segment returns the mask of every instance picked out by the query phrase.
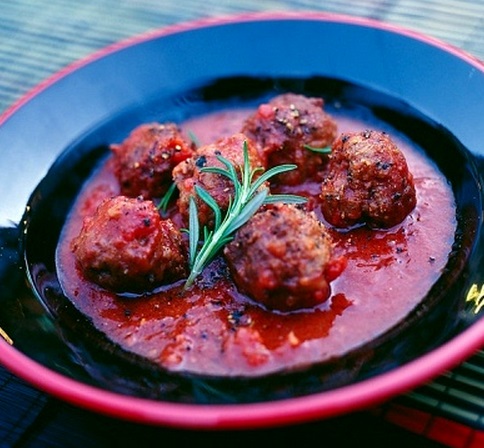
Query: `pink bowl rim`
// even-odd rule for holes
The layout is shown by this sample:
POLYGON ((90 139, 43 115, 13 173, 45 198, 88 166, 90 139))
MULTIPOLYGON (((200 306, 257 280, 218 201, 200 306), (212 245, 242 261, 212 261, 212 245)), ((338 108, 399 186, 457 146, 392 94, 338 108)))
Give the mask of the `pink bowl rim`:
MULTIPOLYGON (((79 407, 113 417, 139 423, 190 429, 243 429, 269 427, 294 424, 332 417, 378 405, 395 396, 406 392, 428 381, 463 362, 484 346, 484 319, 480 319, 470 327, 449 341, 430 352, 398 368, 366 380, 336 389, 307 396, 271 402, 243 404, 217 405, 183 404, 158 401, 119 394, 78 382, 46 367, 30 358, 0 338, 0 363, 12 373, 42 391, 79 407)), ((403 35, 441 49, 466 62, 484 73, 484 63, 466 52, 432 37, 395 25, 371 19, 345 15, 311 11, 274 11, 221 16, 185 22, 141 34, 106 47, 66 67, 39 84, 16 102, 0 116, 0 126, 21 107, 57 81, 89 63, 122 49, 153 39, 195 29, 251 21, 284 20, 309 20, 357 25, 379 29, 403 35)))

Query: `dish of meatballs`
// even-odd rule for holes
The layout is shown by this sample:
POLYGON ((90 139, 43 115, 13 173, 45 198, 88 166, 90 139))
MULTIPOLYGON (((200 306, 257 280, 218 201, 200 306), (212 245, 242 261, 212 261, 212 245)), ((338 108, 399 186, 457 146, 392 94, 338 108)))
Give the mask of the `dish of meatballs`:
POLYGON ((125 351, 138 355, 167 371, 226 377, 255 377, 282 371, 292 371, 342 356, 398 325, 419 303, 439 277, 449 258, 456 228, 455 203, 451 187, 436 166, 409 138, 374 118, 327 112, 323 98, 287 92, 263 101, 256 107, 216 111, 179 122, 145 122, 130 131, 123 141, 112 142, 109 155, 86 182, 65 223, 56 253, 58 276, 64 292, 77 309, 91 320, 93 326, 125 351))

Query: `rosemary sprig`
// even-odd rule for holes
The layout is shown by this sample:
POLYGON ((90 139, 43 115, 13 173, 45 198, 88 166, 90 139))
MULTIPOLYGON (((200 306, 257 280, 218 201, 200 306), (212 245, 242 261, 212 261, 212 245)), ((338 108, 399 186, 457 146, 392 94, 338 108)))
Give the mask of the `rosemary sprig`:
POLYGON ((190 130, 187 132, 189 138, 197 148, 201 146, 200 140, 198 138, 195 133, 190 130))
POLYGON ((330 154, 331 152, 332 151, 330 146, 322 147, 323 148, 318 147, 314 147, 310 145, 306 144, 305 143, 304 148, 310 151, 322 154, 330 154))
POLYGON ((167 209, 170 202, 175 192, 176 188, 176 183, 172 182, 166 192, 159 202, 157 206, 158 210, 160 210, 164 216, 165 213, 166 214, 167 209))
POLYGON ((244 162, 240 169, 240 180, 235 166, 227 159, 220 155, 216 156, 225 167, 204 167, 200 170, 204 172, 218 174, 226 177, 233 183, 234 193, 230 200, 227 210, 224 214, 214 199, 206 190, 199 186, 195 186, 196 194, 214 211, 214 227, 210 231, 205 225, 200 233, 197 205, 194 196, 190 197, 189 208, 189 262, 191 271, 185 285, 186 289, 190 287, 203 270, 213 259, 224 245, 232 240, 235 232, 251 218, 263 204, 279 202, 298 204, 306 202, 306 198, 297 195, 285 194, 269 194, 268 189, 261 187, 271 178, 279 174, 295 169, 297 165, 287 164, 274 167, 256 177, 263 168, 251 168, 248 152, 247 142, 244 142, 243 151, 244 162), (203 243, 199 240, 203 232, 203 243))

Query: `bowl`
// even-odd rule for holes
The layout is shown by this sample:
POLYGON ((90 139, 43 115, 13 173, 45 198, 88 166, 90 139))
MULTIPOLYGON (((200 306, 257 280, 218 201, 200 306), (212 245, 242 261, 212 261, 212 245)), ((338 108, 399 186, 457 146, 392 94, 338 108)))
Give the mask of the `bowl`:
POLYGON ((126 420, 178 427, 221 429, 267 427, 336 416, 374 405, 416 387, 466 359, 484 344, 484 321, 480 318, 482 278, 482 174, 484 150, 480 138, 484 108, 484 66, 472 57, 439 41, 379 22, 358 18, 305 12, 301 13, 267 13, 219 18, 177 25, 121 42, 63 70, 32 91, 0 117, 0 142, 4 167, 0 187, 2 194, 0 267, 2 312, 0 326, 8 336, 0 341, 0 363, 41 390, 79 406, 126 420), (155 370, 117 349, 67 300, 57 277, 54 252, 66 217, 85 180, 107 153, 109 144, 120 140, 138 124, 155 120, 182 121, 193 116, 240 106, 252 106, 265 96, 286 90, 318 94, 337 107, 361 107, 418 144, 446 176, 455 197, 457 225, 452 251, 441 275, 421 302, 396 325, 341 357, 294 372, 284 372, 253 378, 217 378, 155 370))

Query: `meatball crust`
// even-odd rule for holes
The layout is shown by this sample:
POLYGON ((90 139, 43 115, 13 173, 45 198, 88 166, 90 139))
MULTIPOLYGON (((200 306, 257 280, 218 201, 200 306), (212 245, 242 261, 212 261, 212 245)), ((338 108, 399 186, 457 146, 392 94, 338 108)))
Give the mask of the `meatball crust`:
POLYGON ((92 216, 85 218, 81 231, 71 244, 79 266, 86 278, 109 290, 119 292, 138 292, 150 290, 159 285, 183 278, 186 274, 186 252, 181 233, 170 220, 162 220, 153 202, 139 198, 130 198, 123 196, 118 196, 103 201, 92 216))
POLYGON ((259 152, 266 168, 286 163, 292 163, 297 165, 298 169, 282 174, 279 178, 281 183, 292 185, 300 183, 320 171, 326 160, 326 155, 307 149, 305 144, 315 148, 324 148, 331 145, 336 136, 337 128, 336 122, 323 110, 324 102, 322 98, 308 97, 292 93, 286 93, 276 97, 267 103, 260 105, 255 113, 247 118, 241 131, 254 140, 258 146, 259 152))
POLYGON ((179 163, 191 156, 195 149, 194 144, 185 139, 176 124, 172 123, 161 124, 157 123, 151 123, 137 126, 121 144, 113 144, 111 148, 114 158, 114 167, 115 173, 120 183, 121 194, 131 197, 142 196, 146 199, 160 197, 165 193, 172 181, 172 169, 179 163))
POLYGON ((409 171, 405 157, 386 133, 374 131, 365 131, 357 133, 344 134, 335 141, 330 159, 327 166, 327 173, 321 186, 322 211, 324 218, 331 224, 341 229, 361 223, 366 223, 373 228, 389 228, 402 222, 416 205, 416 193, 412 175, 409 171))
POLYGON ((235 237, 224 249, 224 255, 235 283, 239 290, 268 308, 284 311, 313 307, 327 300, 330 295, 330 282, 341 273, 345 266, 344 259, 333 257, 333 248, 330 236, 325 228, 312 212, 308 213, 293 205, 285 204, 278 204, 254 214, 248 223, 237 231, 235 237))
POLYGON ((179 197, 177 203, 179 211, 185 222, 188 222, 190 197, 194 197, 197 205, 199 221, 201 225, 212 226, 214 217, 212 209, 196 195, 195 186, 199 185, 210 193, 222 211, 226 211, 229 205, 230 198, 234 193, 233 183, 224 176, 219 174, 203 172, 201 169, 205 167, 215 167, 226 168, 217 156, 222 156, 232 163, 238 172, 244 164, 243 148, 246 141, 251 168, 262 167, 261 161, 252 141, 242 134, 238 133, 231 136, 222 138, 213 143, 198 148, 195 155, 177 166, 173 171, 173 177, 179 191, 179 197))

